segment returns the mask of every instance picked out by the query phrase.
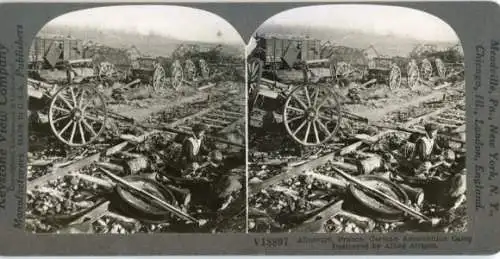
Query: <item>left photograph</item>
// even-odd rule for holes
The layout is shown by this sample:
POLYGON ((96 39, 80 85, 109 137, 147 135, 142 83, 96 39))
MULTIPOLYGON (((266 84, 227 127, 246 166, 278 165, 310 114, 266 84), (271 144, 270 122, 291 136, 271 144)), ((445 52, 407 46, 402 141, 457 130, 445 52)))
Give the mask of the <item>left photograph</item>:
POLYGON ((93 8, 64 14, 47 23, 34 38, 29 52, 28 81, 28 109, 29 137, 25 229, 32 233, 86 233, 90 234, 177 233, 226 233, 246 231, 245 64, 245 44, 238 32, 228 23, 217 15, 197 9, 173 6, 136 5, 93 8))

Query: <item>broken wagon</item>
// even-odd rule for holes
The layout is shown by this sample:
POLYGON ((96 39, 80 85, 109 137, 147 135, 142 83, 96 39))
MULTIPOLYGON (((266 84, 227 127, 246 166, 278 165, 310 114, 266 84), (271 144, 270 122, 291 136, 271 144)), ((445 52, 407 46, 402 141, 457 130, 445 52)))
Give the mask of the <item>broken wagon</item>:
POLYGON ((247 62, 247 69, 249 72, 249 79, 252 83, 257 80, 257 73, 261 73, 266 77, 278 82, 289 83, 307 81, 318 81, 330 78, 332 77, 330 60, 325 58, 320 58, 320 40, 307 37, 302 37, 272 34, 261 34, 252 38, 253 49, 247 62))
MULTIPOLYGON (((276 65, 267 68, 272 69, 271 73, 265 73, 266 66, 258 56, 263 54, 262 49, 257 46, 248 57, 247 65, 250 69, 247 69, 248 76, 247 85, 249 93, 248 104, 250 114, 257 105, 265 106, 263 107, 268 113, 275 112, 281 114, 283 123, 288 134, 298 143, 305 146, 314 146, 326 143, 334 137, 339 128, 342 117, 347 117, 364 120, 358 116, 342 110, 335 91, 331 85, 327 83, 319 83, 309 80, 305 80, 295 86, 283 83, 276 80, 268 79, 273 77, 278 69, 276 65), (264 104, 263 100, 272 100, 264 104)), ((308 66, 302 66, 300 70, 303 74, 307 74, 308 66)))

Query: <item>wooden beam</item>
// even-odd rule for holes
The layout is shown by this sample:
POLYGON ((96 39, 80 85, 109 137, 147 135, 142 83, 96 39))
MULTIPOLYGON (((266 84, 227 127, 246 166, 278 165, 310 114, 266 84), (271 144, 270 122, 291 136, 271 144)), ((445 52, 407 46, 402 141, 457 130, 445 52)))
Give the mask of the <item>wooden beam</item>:
POLYGON ((207 121, 219 123, 226 125, 228 125, 232 123, 231 121, 227 121, 223 120, 215 119, 204 117, 202 117, 198 118, 203 121, 207 121))
POLYGON ((71 172, 74 172, 92 164, 100 159, 100 154, 98 153, 91 156, 78 160, 67 166, 59 168, 57 167, 51 172, 47 174, 37 178, 27 183, 27 190, 32 190, 38 186, 48 183, 50 181, 55 180, 71 172))
POLYGON ((299 175, 307 171, 311 171, 320 166, 325 164, 330 161, 336 156, 333 152, 298 166, 290 168, 285 167, 283 172, 273 177, 255 185, 249 186, 249 193, 254 194, 273 185, 289 178, 295 176, 299 175))

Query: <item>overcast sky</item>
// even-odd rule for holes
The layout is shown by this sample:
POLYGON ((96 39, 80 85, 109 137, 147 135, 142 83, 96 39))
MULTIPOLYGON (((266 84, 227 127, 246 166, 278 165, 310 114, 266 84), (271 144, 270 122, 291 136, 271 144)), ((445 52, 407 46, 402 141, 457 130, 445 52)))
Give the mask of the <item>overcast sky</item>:
POLYGON ((153 33, 161 35, 170 36, 183 40, 189 40, 213 42, 242 43, 241 37, 235 29, 223 19, 216 15, 205 11, 185 7, 169 6, 156 6, 152 5, 142 6, 124 6, 102 7, 73 12, 63 15, 52 20, 48 25, 62 25, 77 26, 108 29, 114 29, 145 34, 153 33))
POLYGON ((272 17, 264 23, 277 24, 318 26, 328 26, 336 28, 353 29, 382 34, 386 34, 391 33, 404 36, 409 36, 421 40, 458 41, 458 37, 450 26, 439 18, 424 12, 417 10, 401 7, 366 5, 362 6, 358 5, 324 5, 322 6, 315 6, 298 8, 283 12, 272 17))

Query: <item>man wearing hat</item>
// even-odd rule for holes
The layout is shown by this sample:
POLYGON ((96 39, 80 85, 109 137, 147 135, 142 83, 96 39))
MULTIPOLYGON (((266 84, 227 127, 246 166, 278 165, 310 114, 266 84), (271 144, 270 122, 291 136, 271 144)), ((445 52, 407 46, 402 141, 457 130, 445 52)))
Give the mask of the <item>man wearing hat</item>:
POLYGON ((437 134, 438 134, 438 126, 432 123, 429 123, 424 126, 426 134, 418 139, 415 146, 415 152, 413 152, 412 159, 414 162, 418 162, 422 163, 430 160, 432 152, 439 148, 436 143, 437 134))
POLYGON ((201 162, 202 155, 207 155, 208 151, 205 149, 204 142, 204 138, 205 134, 209 127, 201 123, 193 126, 192 130, 193 134, 184 141, 181 153, 179 164, 182 170, 190 169, 194 170, 198 169, 199 165, 198 163, 201 162))
POLYGON ((69 84, 73 83, 74 78, 79 75, 78 74, 78 73, 74 70, 69 61, 66 61, 65 60, 64 65, 66 72, 67 83, 69 84))

